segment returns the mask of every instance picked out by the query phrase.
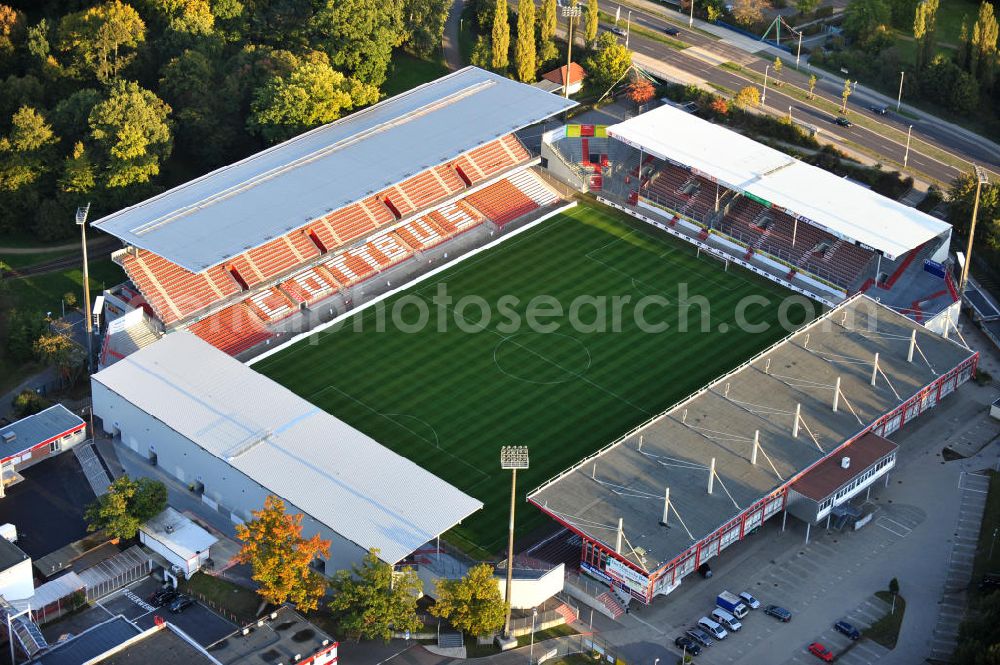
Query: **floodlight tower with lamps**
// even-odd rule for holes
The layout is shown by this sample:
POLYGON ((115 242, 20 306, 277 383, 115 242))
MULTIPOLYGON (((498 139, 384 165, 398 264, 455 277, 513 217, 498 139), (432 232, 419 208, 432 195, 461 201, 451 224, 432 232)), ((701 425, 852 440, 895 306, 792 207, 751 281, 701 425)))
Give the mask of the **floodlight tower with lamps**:
POLYGON ((963 299, 971 263, 971 257, 981 191, 982 185, 989 183, 988 174, 985 169, 978 165, 973 165, 976 181, 976 192, 969 233, 966 253, 959 286, 959 297, 963 299))
POLYGON ((81 229, 81 236, 83 260, 83 284, 85 329, 87 338, 87 366, 89 374, 93 372, 93 354, 92 323, 89 284, 89 272, 86 233, 86 224, 90 205, 89 201, 86 205, 78 208, 75 215, 75 222, 81 229))
POLYGON ((508 552, 506 567, 506 592, 505 597, 506 611, 503 636, 510 639, 512 578, 513 564, 516 492, 516 476, 519 469, 529 469, 529 456, 527 446, 504 446, 501 448, 500 459, 501 469, 512 471, 508 552))
POLYGON ((581 14, 582 9, 579 4, 562 7, 562 14, 568 21, 568 33, 567 62, 566 71, 563 78, 564 88, 564 98, 568 99, 568 92, 570 77, 571 59, 571 55, 573 40, 573 29, 574 19, 578 18, 581 14))

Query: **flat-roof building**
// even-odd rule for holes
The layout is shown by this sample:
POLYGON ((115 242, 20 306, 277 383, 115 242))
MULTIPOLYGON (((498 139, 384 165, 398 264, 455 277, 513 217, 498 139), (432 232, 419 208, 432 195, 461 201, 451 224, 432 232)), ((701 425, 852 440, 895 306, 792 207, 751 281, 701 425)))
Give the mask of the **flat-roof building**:
POLYGON ((864 438, 871 433, 882 439, 935 405, 973 375, 979 355, 961 344, 932 333, 917 323, 861 294, 852 298, 531 492, 528 501, 583 538, 581 568, 644 603, 675 589, 686 575, 784 510, 795 487, 818 487, 826 501, 825 488, 840 492, 845 481, 894 454, 864 438), (828 469, 829 463, 839 464, 852 444, 872 454, 857 456, 844 478, 828 469))
POLYGON ((2 486, 0 486, 0 497, 4 496, 2 487, 18 482, 21 478, 17 472, 76 445, 86 439, 86 425, 82 418, 74 414, 61 404, 56 404, 44 410, 4 426, 0 427, 0 470, 2 470, 2 486))
POLYGON ((94 412, 108 432, 202 495, 202 500, 238 521, 248 520, 270 493, 285 499, 289 511, 305 513, 304 534, 318 533, 332 541, 327 571, 349 568, 374 547, 386 563, 396 563, 482 507, 482 503, 193 335, 179 331, 165 337, 92 376, 94 412))

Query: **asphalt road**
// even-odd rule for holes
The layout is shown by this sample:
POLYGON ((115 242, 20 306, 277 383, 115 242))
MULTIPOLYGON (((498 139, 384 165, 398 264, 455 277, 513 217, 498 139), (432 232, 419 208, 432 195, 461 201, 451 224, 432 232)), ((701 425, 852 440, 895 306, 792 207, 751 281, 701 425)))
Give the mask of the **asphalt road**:
MULTIPOLYGON (((913 124, 913 137, 953 153, 961 158, 1000 169, 1000 156, 981 143, 960 135, 940 123, 898 115, 892 111, 883 116, 874 114, 867 106, 876 103, 860 88, 849 98, 848 107, 851 114, 859 114, 886 127, 905 132, 909 124, 913 124)), ((865 147, 897 162, 902 162, 905 151, 905 139, 896 140, 856 124, 849 128, 835 125, 833 115, 769 85, 766 96, 766 106, 780 113, 787 113, 790 105, 795 121, 818 127, 821 132, 865 147)), ((728 69, 724 69, 633 31, 628 44, 634 51, 667 63, 717 85, 736 90, 756 82, 728 69)), ((680 27, 680 34, 672 38, 707 50, 721 59, 737 62, 745 61, 748 55, 745 51, 663 18, 632 9, 632 24, 659 32, 669 25, 680 27)), ((908 164, 914 170, 946 183, 958 175, 960 170, 923 153, 911 145, 908 164)), ((841 84, 823 79, 820 71, 815 94, 835 104, 841 105, 841 84)), ((806 89, 808 75, 794 71, 794 56, 783 59, 785 65, 783 79, 789 84, 806 89)), ((767 62, 756 57, 753 62, 744 66, 763 76, 767 62)))

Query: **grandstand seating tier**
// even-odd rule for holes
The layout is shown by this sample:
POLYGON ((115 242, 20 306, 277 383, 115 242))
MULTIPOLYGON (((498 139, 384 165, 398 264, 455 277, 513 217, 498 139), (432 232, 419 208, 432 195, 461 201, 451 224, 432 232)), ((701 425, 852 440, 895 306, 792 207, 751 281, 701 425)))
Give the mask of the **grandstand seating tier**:
POLYGON ((246 303, 239 302, 188 326, 189 331, 221 350, 232 355, 236 355, 273 336, 265 327, 259 317, 250 310, 246 303))

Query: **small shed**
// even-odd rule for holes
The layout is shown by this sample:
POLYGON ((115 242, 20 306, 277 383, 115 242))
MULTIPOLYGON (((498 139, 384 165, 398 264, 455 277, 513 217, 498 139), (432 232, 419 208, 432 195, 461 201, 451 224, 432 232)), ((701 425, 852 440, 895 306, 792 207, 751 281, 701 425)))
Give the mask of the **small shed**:
POLYGON ((140 542, 165 558, 176 572, 188 579, 197 572, 209 557, 211 546, 218 542, 217 538, 193 521, 172 508, 168 507, 163 511, 140 527, 140 542))
MULTIPOLYGON (((567 84, 567 66, 564 65, 543 75, 543 81, 548 83, 547 89, 556 94, 564 94, 563 86, 567 84)), ((574 62, 569 64, 568 87, 568 94, 572 95, 580 91, 588 73, 578 64, 574 62)))

